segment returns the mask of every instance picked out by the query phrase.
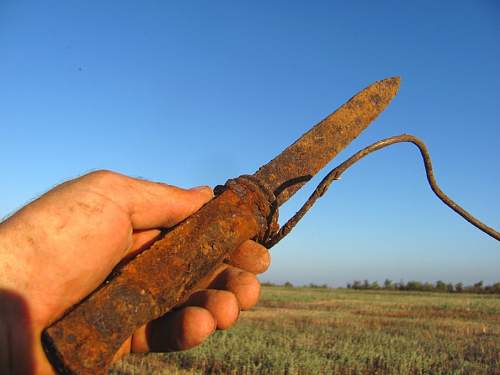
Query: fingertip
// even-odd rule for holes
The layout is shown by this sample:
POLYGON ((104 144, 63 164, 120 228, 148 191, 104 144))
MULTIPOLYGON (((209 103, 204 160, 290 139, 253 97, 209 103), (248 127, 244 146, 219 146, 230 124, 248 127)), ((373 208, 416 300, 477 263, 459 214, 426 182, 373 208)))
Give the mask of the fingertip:
POLYGON ((236 296, 230 291, 209 289, 211 290, 201 290, 193 294, 187 302, 187 305, 192 306, 198 306, 207 309, 211 313, 215 320, 218 329, 224 330, 232 326, 238 318, 240 310, 238 301, 236 296))
POLYGON ((234 251, 229 260, 229 263, 234 266, 244 270, 256 274, 264 273, 270 266, 271 258, 269 250, 261 244, 251 240, 247 240, 234 251))
POLYGON ((171 218, 174 221, 167 224, 170 226, 176 224, 181 221, 190 216, 211 200, 214 196, 213 192, 211 188, 207 186, 202 186, 189 189, 178 189, 179 194, 177 203, 171 213, 171 218))
POLYGON ((256 276, 252 273, 235 268, 229 267, 216 278, 212 283, 212 287, 221 290, 226 290, 234 293, 238 301, 241 310, 246 310, 256 305, 259 299, 261 286, 256 276))
POLYGON ((213 198, 214 194, 212 188, 206 185, 202 185, 204 186, 200 186, 194 187, 188 190, 194 192, 199 193, 205 196, 209 199, 213 198))
POLYGON ((211 200, 214 196, 213 190, 208 186, 199 186, 190 189, 184 190, 190 194, 191 194, 191 198, 193 203, 193 213, 198 210, 202 206, 211 200))
POLYGON ((215 331, 217 324, 214 318, 210 312, 203 308, 194 306, 190 306, 181 309, 170 314, 151 323, 151 327, 149 337, 149 346, 151 351, 160 352, 186 350, 194 347, 200 344, 210 336, 215 331))
POLYGON ((217 323, 211 313, 206 309, 194 306, 190 306, 183 309, 179 314, 177 322, 173 322, 177 327, 177 334, 172 343, 172 350, 186 350, 197 346, 207 339, 216 329, 217 323))

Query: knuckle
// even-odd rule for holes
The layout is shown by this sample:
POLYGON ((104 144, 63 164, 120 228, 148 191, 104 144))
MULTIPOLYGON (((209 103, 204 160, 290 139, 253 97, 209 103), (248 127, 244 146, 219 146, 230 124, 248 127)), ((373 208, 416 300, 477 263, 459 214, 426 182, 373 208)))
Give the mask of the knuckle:
POLYGON ((122 176, 116 172, 109 170, 102 169, 100 170, 93 171, 85 175, 84 178, 88 181, 95 183, 104 184, 111 184, 116 181, 122 176))

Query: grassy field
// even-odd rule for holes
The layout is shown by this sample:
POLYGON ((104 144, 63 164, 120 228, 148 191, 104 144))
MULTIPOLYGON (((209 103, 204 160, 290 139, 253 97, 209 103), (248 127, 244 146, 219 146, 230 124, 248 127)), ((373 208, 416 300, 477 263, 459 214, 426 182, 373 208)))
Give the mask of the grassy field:
POLYGON ((132 355, 115 365, 112 374, 500 374, 500 297, 487 295, 345 290, 313 288, 264 287, 259 305, 251 311, 243 312, 237 325, 229 330, 218 332, 200 347, 186 352, 167 354, 132 355))

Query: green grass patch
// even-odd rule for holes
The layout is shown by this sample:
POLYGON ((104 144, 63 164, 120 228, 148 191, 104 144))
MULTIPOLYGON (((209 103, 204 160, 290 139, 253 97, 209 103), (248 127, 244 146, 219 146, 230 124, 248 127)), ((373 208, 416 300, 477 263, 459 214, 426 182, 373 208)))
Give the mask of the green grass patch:
POLYGON ((489 295, 424 293, 418 292, 363 291, 317 288, 264 287, 259 305, 251 311, 243 312, 237 325, 229 330, 216 332, 208 341, 199 347, 186 352, 129 356, 115 366, 111 373, 120 374, 151 373, 157 374, 347 374, 500 374, 500 297, 489 295))

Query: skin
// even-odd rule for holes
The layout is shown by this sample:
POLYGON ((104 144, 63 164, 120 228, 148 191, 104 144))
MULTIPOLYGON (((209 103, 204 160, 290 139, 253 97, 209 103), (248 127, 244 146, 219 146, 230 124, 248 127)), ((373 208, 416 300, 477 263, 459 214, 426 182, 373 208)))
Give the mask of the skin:
MULTIPOLYGON (((145 181, 106 171, 97 171, 59 185, 28 205, 0 224, 0 369, 6 374, 50 374, 54 373, 42 349, 40 338, 42 330, 63 315, 66 310, 84 298, 102 283, 116 265, 138 254, 158 238, 160 228, 168 228, 178 223, 195 212, 213 197, 212 190, 206 186, 188 190, 160 183, 145 181)), ((122 346, 115 359, 132 352, 186 350, 202 343, 217 329, 227 329, 235 323, 241 309, 248 309, 255 305, 259 297, 260 285, 255 275, 264 271, 269 267, 270 257, 266 248, 252 241, 247 241, 240 246, 229 261, 203 280, 187 301, 168 314, 138 329, 122 346)))

